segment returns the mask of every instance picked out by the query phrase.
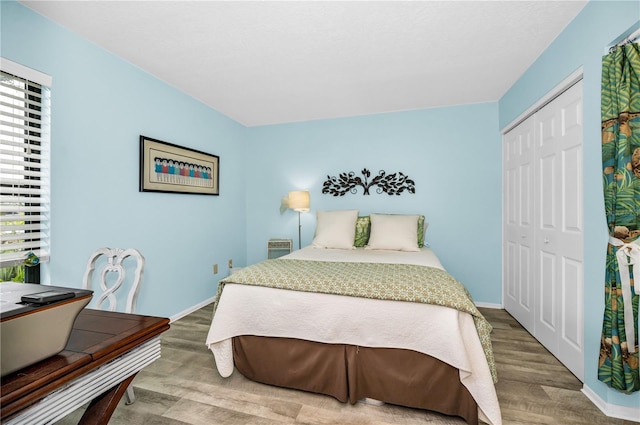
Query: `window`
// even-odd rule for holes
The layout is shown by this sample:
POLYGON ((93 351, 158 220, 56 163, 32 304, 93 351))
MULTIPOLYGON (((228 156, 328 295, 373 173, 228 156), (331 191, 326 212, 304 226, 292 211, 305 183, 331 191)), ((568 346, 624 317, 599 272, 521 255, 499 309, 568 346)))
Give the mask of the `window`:
MULTIPOLYGON (((42 262, 49 260, 50 165, 49 148, 50 93, 51 78, 36 71, 2 58, 0 65, 0 265, 1 271, 0 280, 16 279, 10 274, 26 272, 22 266, 29 252, 34 252, 42 262)), ((39 270, 35 274, 39 276, 39 270)))

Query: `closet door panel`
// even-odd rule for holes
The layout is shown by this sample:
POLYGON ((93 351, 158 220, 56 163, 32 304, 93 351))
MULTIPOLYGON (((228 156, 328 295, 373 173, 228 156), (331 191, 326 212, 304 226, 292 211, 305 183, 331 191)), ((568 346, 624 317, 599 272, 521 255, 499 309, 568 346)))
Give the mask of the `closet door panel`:
POLYGON ((561 340, 559 346, 560 351, 558 355, 560 358, 574 355, 576 350, 581 352, 583 343, 582 326, 583 317, 582 294, 583 288, 579 283, 583 281, 582 262, 569 258, 563 258, 562 273, 563 278, 562 285, 562 298, 561 303, 564 307, 562 320, 563 326, 561 330, 561 340))
POLYGON ((532 312, 533 304, 533 289, 531 276, 532 268, 531 260, 532 254, 532 249, 528 246, 522 243, 519 247, 519 272, 518 276, 519 290, 517 301, 521 308, 528 313, 532 312))
POLYGON ((558 330, 558 304, 557 289, 558 285, 557 280, 557 255, 553 252, 547 252, 543 250, 538 250, 538 261, 539 269, 537 285, 536 312, 535 328, 534 335, 552 354, 556 353, 558 344, 557 340, 558 330), (544 302, 539 302, 540 299, 544 299, 544 302))
POLYGON ((584 259, 583 186, 583 140, 582 81, 562 94, 558 107, 561 123, 560 128, 563 136, 559 140, 559 150, 562 156, 560 171, 563 178, 561 183, 563 207, 560 212, 561 228, 558 251, 562 259, 562 275, 560 288, 562 299, 560 303, 560 330, 558 351, 556 355, 579 379, 584 380, 584 292, 584 259))
POLYGON ((563 170, 565 170, 563 189, 563 195, 562 197, 564 214, 563 216, 562 231, 575 234, 582 234, 583 230, 582 203, 581 178, 582 174, 582 169, 581 165, 582 159, 582 151, 581 146, 577 146, 567 148, 564 153, 563 160, 563 170))
POLYGON ((503 156, 505 165, 504 172, 504 192, 505 200, 503 208, 504 225, 503 234, 505 239, 503 256, 504 302, 507 309, 525 328, 530 329, 533 325, 533 294, 532 277, 533 253, 532 249, 533 239, 533 220, 532 201, 533 169, 532 154, 534 129, 532 119, 524 122, 514 131, 505 136, 503 156))
POLYGON ((557 226, 557 208, 558 210, 556 195, 557 190, 556 161, 557 163, 555 154, 547 154, 547 156, 539 158, 539 182, 538 187, 540 191, 538 194, 539 222, 540 230, 555 231, 557 226))
POLYGON ((559 173, 559 165, 562 160, 558 147, 559 126, 560 122, 559 112, 552 102, 535 115, 537 133, 535 134, 536 184, 534 188, 536 205, 536 225, 534 249, 535 254, 537 274, 534 283, 536 312, 534 330, 534 336, 551 352, 555 354, 558 345, 559 321, 559 302, 560 298, 559 281, 558 235, 562 200, 560 195, 561 191, 561 177, 559 173))
POLYGON ((549 103, 535 115, 537 119, 536 150, 538 187, 534 189, 538 206, 538 213, 534 248, 540 279, 534 283, 536 290, 535 304, 537 313, 534 336, 581 380, 584 376, 583 331, 583 197, 582 102, 582 83, 580 82, 549 103))

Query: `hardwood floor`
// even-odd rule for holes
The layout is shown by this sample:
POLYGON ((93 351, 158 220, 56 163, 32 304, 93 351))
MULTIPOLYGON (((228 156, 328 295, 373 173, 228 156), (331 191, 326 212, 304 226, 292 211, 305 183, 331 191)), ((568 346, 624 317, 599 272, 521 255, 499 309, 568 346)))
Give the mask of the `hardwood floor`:
MULTIPOLYGON (((374 406, 360 403, 353 405, 341 403, 330 397, 269 386, 249 381, 237 372, 225 380, 218 375, 212 355, 204 344, 213 311, 211 304, 175 322, 163 336, 162 358, 140 372, 133 382, 137 401, 128 407, 122 400, 109 423, 113 425, 164 424, 221 424, 225 425, 246 424, 343 424, 366 425, 401 424, 465 424, 461 419, 393 405, 374 406)), ((580 392, 582 384, 508 314, 504 310, 480 309, 494 327, 492 337, 499 378, 496 388, 505 425, 629 425, 637 423, 606 417, 580 392)), ((61 425, 77 423, 82 413, 81 408, 57 423, 61 425)))

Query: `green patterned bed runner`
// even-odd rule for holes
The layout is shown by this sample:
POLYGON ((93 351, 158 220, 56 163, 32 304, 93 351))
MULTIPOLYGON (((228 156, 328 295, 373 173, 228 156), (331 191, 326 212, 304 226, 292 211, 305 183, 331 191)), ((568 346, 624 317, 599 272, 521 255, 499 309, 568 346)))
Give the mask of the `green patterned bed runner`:
POLYGON ((492 327, 476 307, 465 287, 445 271, 437 268, 417 265, 377 263, 326 262, 318 261, 281 259, 272 259, 247 267, 219 281, 214 311, 226 283, 244 284, 310 292, 315 292, 376 299, 426 303, 450 307, 472 315, 494 382, 498 382, 490 337, 492 327))

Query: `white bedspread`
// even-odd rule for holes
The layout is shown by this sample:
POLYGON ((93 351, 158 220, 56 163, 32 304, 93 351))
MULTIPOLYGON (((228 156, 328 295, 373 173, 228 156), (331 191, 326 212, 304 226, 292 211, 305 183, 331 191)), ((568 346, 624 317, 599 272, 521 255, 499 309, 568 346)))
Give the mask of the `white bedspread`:
MULTIPOLYGON (((230 376, 234 369, 231 340, 233 336, 250 335, 294 338, 326 343, 338 343, 372 347, 401 348, 414 350, 439 359, 459 369, 461 381, 478 403, 480 419, 492 425, 501 425, 501 414, 494 385, 474 323, 471 315, 450 308, 427 304, 369 299, 327 294, 320 294, 227 283, 224 289, 211 325, 206 343, 213 353, 219 373, 224 377, 230 376), (454 332, 459 333, 459 338, 451 338, 454 332)), ((428 247, 416 252, 375 251, 362 249, 348 250, 334 250, 308 247, 281 258, 328 261, 377 262, 427 265, 442 268, 435 254, 428 247)))

